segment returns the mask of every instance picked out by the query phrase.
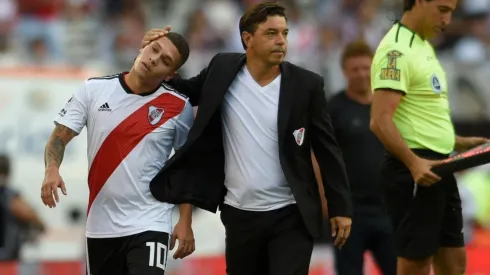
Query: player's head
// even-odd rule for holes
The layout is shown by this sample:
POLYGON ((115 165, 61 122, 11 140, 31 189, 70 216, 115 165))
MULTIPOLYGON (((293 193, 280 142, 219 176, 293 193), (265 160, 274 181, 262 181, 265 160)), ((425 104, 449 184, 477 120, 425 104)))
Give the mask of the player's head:
POLYGON ((245 13, 241 18, 239 24, 239 29, 244 49, 252 56, 256 57, 269 64, 274 65, 280 64, 283 60, 287 51, 287 37, 288 33, 287 22, 287 18, 285 14, 285 7, 279 3, 275 2, 263 2, 254 6, 245 13))
POLYGON ((446 27, 451 22, 452 14, 456 7, 459 0, 404 0, 404 12, 409 12, 413 13, 421 25, 424 37, 431 38, 435 36, 439 33, 443 31, 446 27))
POLYGON ((373 53, 369 45, 368 45, 363 41, 359 40, 350 43, 346 45, 343 52, 341 56, 341 65, 348 84, 349 88, 357 92, 371 92, 370 83, 370 71, 373 55, 373 53))
POLYGON ((154 40, 142 49, 135 60, 133 68, 137 74, 143 77, 158 78, 168 80, 174 76, 179 68, 187 61, 189 54, 189 46, 185 38, 179 34, 170 31, 166 36, 154 40))
POLYGON ((11 171, 10 170, 11 168, 10 159, 8 156, 4 155, 0 155, 0 186, 4 186, 7 184, 10 174, 11 171))

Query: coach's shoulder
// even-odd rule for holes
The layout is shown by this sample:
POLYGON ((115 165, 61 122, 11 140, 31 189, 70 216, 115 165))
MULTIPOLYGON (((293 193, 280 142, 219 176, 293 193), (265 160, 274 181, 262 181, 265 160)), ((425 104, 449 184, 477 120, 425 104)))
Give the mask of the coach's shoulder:
POLYGON ((285 61, 284 64, 290 71, 295 77, 299 77, 303 80, 307 80, 310 82, 314 82, 314 83, 323 81, 323 77, 319 75, 319 74, 299 66, 289 62, 285 61))
POLYGON ((230 63, 240 62, 244 57, 245 59, 245 54, 241 53, 218 53, 211 59, 210 64, 217 63, 230 63))

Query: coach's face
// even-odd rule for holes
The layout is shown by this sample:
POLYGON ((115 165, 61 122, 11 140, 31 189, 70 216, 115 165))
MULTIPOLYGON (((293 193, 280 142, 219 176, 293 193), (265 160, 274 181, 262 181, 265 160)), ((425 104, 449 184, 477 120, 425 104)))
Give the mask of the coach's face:
POLYGON ((348 83, 349 87, 358 92, 371 92, 370 83, 370 71, 372 60, 371 56, 354 56, 356 57, 351 57, 345 60, 345 62, 343 65, 343 71, 348 83))
POLYGON ((135 71, 142 77, 159 78, 166 80, 170 80, 175 75, 177 66, 180 62, 180 55, 174 44, 166 37, 162 37, 153 41, 142 49, 135 61, 134 66, 135 71))
POLYGON ((421 7, 420 5, 421 10, 424 14, 426 30, 424 31, 424 35, 429 39, 434 37, 444 30, 451 22, 453 12, 456 8, 458 0, 435 0, 431 1, 423 0, 421 7))
POLYGON ((285 18, 281 16, 269 16, 265 22, 261 24, 259 24, 254 34, 246 37, 247 48, 253 51, 255 55, 262 59, 264 61, 272 65, 278 65, 283 61, 287 52, 287 36, 289 31, 287 27, 287 22, 285 18))

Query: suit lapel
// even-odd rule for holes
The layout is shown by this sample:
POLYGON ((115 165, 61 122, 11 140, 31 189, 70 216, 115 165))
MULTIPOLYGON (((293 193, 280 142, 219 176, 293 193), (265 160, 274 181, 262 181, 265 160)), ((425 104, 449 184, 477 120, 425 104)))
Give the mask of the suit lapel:
POLYGON ((291 75, 290 68, 287 62, 283 62, 280 67, 281 69, 281 80, 279 101, 278 114, 278 119, 277 117, 278 125, 278 131, 279 145, 281 145, 285 137, 287 129, 289 119, 293 105, 294 97, 295 85, 295 81, 291 79, 291 75))
POLYGON ((218 59, 211 69, 211 71, 215 71, 208 80, 212 84, 207 87, 211 92, 203 95, 210 98, 204 98, 198 109, 198 114, 194 126, 196 129, 197 136, 199 136, 203 129, 208 125, 209 121, 219 107, 222 105, 225 95, 236 76, 245 63, 246 59, 244 54, 236 57, 220 60, 218 59))

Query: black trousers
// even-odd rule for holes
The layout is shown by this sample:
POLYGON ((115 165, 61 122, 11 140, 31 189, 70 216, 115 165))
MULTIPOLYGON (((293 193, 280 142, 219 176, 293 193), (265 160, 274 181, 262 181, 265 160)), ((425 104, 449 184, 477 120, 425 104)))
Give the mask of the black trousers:
POLYGON ((298 209, 296 205, 292 205, 276 210, 261 212, 239 210, 230 206, 226 205, 221 208, 221 218, 226 230, 226 263, 227 275, 308 275, 313 245, 313 239, 308 233, 298 209))
POLYGON ((352 230, 350 236, 342 249, 335 248, 335 262, 338 275, 362 275, 364 266, 364 256, 365 252, 370 251, 383 275, 396 275, 397 261, 395 250, 395 245, 394 234, 388 214, 376 214, 372 215, 366 214, 354 214, 352 230))

